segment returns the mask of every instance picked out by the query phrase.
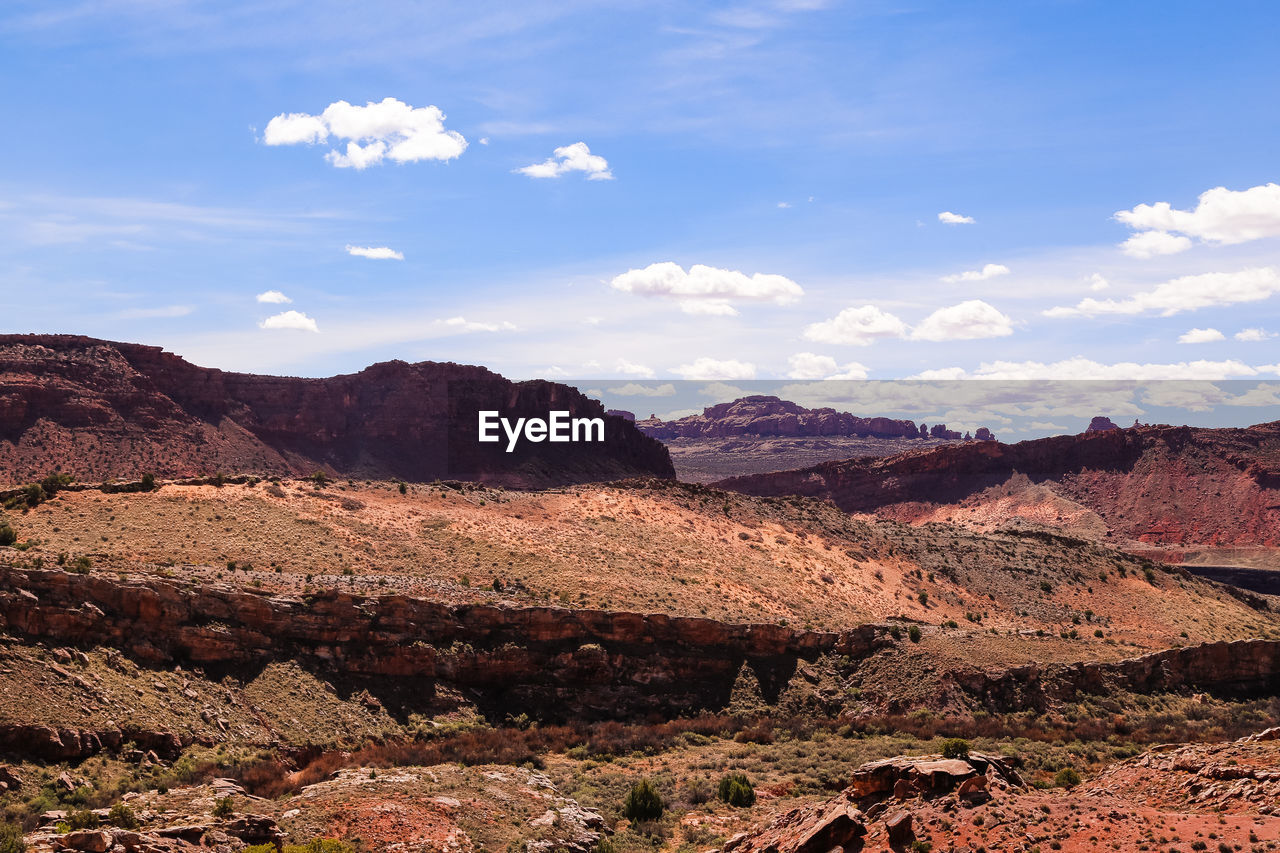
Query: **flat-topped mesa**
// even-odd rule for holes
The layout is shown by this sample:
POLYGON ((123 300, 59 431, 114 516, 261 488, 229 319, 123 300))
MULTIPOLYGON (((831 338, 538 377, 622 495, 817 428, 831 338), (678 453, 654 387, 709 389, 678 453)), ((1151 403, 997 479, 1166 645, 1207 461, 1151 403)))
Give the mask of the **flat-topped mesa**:
POLYGON ((917 426, 913 421, 880 417, 866 418, 828 408, 810 409, 774 396, 754 395, 704 408, 702 415, 691 415, 671 422, 652 417, 637 422, 637 426, 649 436, 660 439, 691 438, 717 438, 749 435, 771 437, 849 436, 883 438, 918 438, 959 439, 962 435, 939 424, 931 430, 923 425, 917 426))
POLYGON ((607 415, 600 404, 568 386, 540 381, 513 383, 484 368, 453 363, 392 361, 373 365, 357 373, 318 379, 253 375, 199 367, 157 347, 59 335, 0 335, 0 467, 14 483, 34 479, 60 467, 82 480, 137 476, 146 471, 165 478, 217 473, 310 474, 319 469, 338 476, 381 477, 419 481, 446 478, 535 487, 641 476, 674 477, 667 449, 638 431, 627 419, 607 415), (605 441, 597 443, 528 444, 516 455, 476 442, 474 416, 465 423, 468 411, 478 407, 500 410, 512 417, 546 417, 552 409, 606 420, 605 441))

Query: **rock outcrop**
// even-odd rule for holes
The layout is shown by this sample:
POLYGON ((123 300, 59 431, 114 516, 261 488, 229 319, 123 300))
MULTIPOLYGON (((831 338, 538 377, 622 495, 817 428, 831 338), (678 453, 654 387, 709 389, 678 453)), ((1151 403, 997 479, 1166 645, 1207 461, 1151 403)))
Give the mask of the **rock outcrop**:
POLYGON ((942 446, 885 457, 829 462, 799 470, 734 477, 714 484, 719 487, 757 496, 797 495, 830 500, 845 511, 873 513, 906 521, 932 515, 936 507, 983 500, 985 490, 998 490, 1015 481, 1034 487, 1043 486, 1094 515, 1114 534, 1143 543, 1186 546, 1280 545, 1280 425, 1279 421, 1238 430, 1159 426, 1114 429, 1007 444, 986 441, 942 446))
MULTIPOLYGON (((1088 432, 1094 432, 1120 429, 1121 428, 1107 417, 1103 416, 1095 416, 1091 421, 1085 431, 1088 432)), ((1135 420, 1135 426, 1137 425, 1135 420)))
MULTIPOLYGON (((370 598, 330 590, 298 599, 257 594, 220 584, 191 585, 164 580, 123 581, 113 577, 0 567, 0 627, 10 633, 63 645, 114 647, 145 664, 198 666, 209 672, 245 671, 277 659, 292 659, 315 671, 368 682, 370 692, 412 686, 426 697, 440 686, 467 690, 501 718, 514 709, 545 719, 619 719, 657 712, 670 715, 726 707, 743 665, 750 667, 766 693, 778 694, 802 661, 833 653, 857 659, 893 642, 884 627, 864 626, 840 632, 807 631, 773 624, 734 624, 707 619, 612 611, 446 604, 397 595, 370 598)), ((0 728, 0 751, 9 745, 49 759, 75 758, 130 740, 164 755, 173 755, 183 744, 130 731, 85 732, 15 724, 0 728)))
POLYGON ((705 408, 701 415, 691 415, 668 423, 652 416, 636 424, 646 435, 663 440, 682 438, 720 438, 742 436, 785 437, 849 436, 886 438, 916 438, 930 436, 945 439, 959 439, 962 435, 940 424, 929 431, 917 427, 913 421, 876 417, 866 418, 828 408, 809 409, 774 396, 755 395, 705 408))
POLYGON ((635 476, 675 476, 666 449, 641 433, 625 418, 607 415, 600 404, 565 385, 540 381, 513 383, 484 368, 447 363, 381 362, 355 374, 316 379, 249 375, 199 367, 157 347, 55 335, 0 335, 0 468, 13 483, 28 481, 59 467, 82 480, 141 475, 179 477, 218 473, 309 474, 322 468, 331 475, 397 478, 415 481, 449 478, 526 486, 558 485, 635 476), (501 445, 477 443, 477 410, 496 409, 508 417, 546 417, 551 410, 568 410, 572 416, 605 418, 604 443, 521 443, 514 454, 501 445))

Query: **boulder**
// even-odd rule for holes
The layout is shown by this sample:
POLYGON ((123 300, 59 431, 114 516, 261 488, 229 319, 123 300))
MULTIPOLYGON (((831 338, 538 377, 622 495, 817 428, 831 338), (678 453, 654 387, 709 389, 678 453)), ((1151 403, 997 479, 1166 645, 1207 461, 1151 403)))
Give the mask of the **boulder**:
POLYGON ((891 846, 902 846, 913 840, 915 836, 911 813, 904 810, 900 810, 886 818, 885 823, 889 842, 891 846))
POLYGON ((62 841, 65 846, 75 850, 84 851, 88 853, 105 853, 112 845, 113 841, 112 836, 105 831, 99 830, 81 830, 67 833, 62 837, 62 841))
POLYGON ((805 806, 781 814, 766 826, 734 837, 724 846, 725 853, 826 853, 834 849, 853 847, 867 831, 863 813, 844 797, 836 797, 824 804, 805 806))

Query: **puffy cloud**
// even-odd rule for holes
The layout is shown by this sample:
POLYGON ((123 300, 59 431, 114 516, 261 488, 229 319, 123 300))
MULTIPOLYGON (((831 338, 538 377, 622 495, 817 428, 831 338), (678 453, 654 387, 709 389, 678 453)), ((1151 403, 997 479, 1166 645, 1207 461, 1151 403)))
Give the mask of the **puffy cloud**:
POLYGON ((586 174, 588 180, 610 180, 614 177, 605 158, 592 153, 585 142, 579 142, 554 149, 553 156, 541 163, 533 164, 514 170, 518 173, 534 178, 556 178, 571 172, 581 172, 586 174))
POLYGON ((269 317, 258 324, 261 329, 289 329, 318 332, 318 327, 316 321, 304 313, 294 310, 289 310, 269 317))
POLYGON ((736 301, 787 304, 794 302, 803 295, 803 289, 792 280, 781 275, 757 273, 749 276, 741 272, 696 264, 686 270, 674 262, 658 262, 639 270, 633 269, 612 279, 611 285, 614 289, 641 296, 671 298, 680 301, 682 310, 693 314, 732 315, 737 313, 731 303, 736 301))
POLYGON ((403 253, 392 249, 388 247, 365 247, 346 245, 346 251, 353 256, 362 257, 370 259, 385 259, 404 260, 403 253))
MULTIPOLYGON (((972 372, 951 368, 945 377, 922 375, 918 378, 1027 380, 1125 380, 1142 381, 1162 379, 1214 380, 1257 375, 1258 370, 1237 360, 1166 363, 1143 363, 1127 362, 1105 364, 1080 356, 1052 363, 999 361, 981 364, 978 369, 972 372)), ((934 375, 940 371, 929 371, 934 375)))
POLYGON ((701 357, 691 362, 669 369, 686 380, 741 380, 755 378, 756 368, 753 363, 734 360, 719 360, 706 357, 701 357))
POLYGON ((788 359, 789 371, 786 376, 795 379, 843 379, 848 380, 865 379, 868 373, 868 367, 857 362, 850 362, 840 367, 833 357, 807 352, 793 354, 788 359))
POLYGON ((457 316, 435 322, 448 328, 464 332, 486 332, 509 331, 517 329, 515 325, 507 321, 492 323, 469 321, 462 316, 457 316))
POLYGON ((974 224, 976 220, 973 217, 957 214, 950 211, 943 211, 937 214, 937 217, 940 222, 950 225, 969 224, 974 224))
POLYGON ((1119 246, 1125 254, 1135 258, 1146 259, 1156 256, 1176 254, 1188 250, 1192 247, 1191 240, 1184 236, 1171 234, 1165 231, 1146 231, 1135 234, 1119 246))
POLYGON ((1221 331, 1211 328, 1193 328, 1183 334, 1178 338, 1178 342, 1184 344, 1196 344, 1214 342, 1225 340, 1225 337, 1221 331))
POLYGON ((1001 264, 988 263, 979 270, 972 270, 942 277, 942 282, 951 283, 981 281, 1008 274, 1012 271, 1006 266, 1001 264))
POLYGON ((990 304, 980 300, 969 300, 956 305, 936 310, 914 328, 911 338, 933 341, 964 340, 1002 337, 1013 334, 1012 320, 990 304))
POLYGON ((672 383, 666 383, 659 385, 644 385, 637 383, 628 383, 623 385, 606 389, 608 394, 623 396, 646 397, 662 397, 675 396, 676 390, 672 383))
POLYGON ((1258 342, 1275 337, 1277 333, 1269 332, 1260 328, 1247 328, 1238 332, 1233 336, 1235 340, 1243 342, 1258 342))
POLYGON ((872 305, 865 305, 860 307, 843 309, 835 318, 811 324, 805 328, 803 335, 805 339, 822 343, 865 346, 880 338, 902 338, 908 333, 908 326, 899 318, 872 305))
POLYGON ((283 304, 290 303, 293 301, 279 290, 269 290, 257 295, 256 299, 259 303, 278 304, 283 304))
POLYGON ((435 106, 416 108, 389 96, 380 102, 369 102, 363 107, 340 101, 332 103, 319 115, 293 113, 277 115, 267 124, 263 140, 268 146, 324 143, 331 138, 348 141, 344 150, 331 149, 324 158, 336 167, 362 169, 388 159, 400 163, 434 160, 446 161, 461 156, 468 144, 461 134, 444 128, 445 114, 435 106))
POLYGON ((706 301, 684 301, 680 303, 682 313, 705 316, 738 316, 739 312, 730 304, 726 301, 718 300, 710 300, 706 301))
POLYGON ((1280 276, 1274 267, 1246 268, 1235 273, 1210 273, 1180 277, 1158 285, 1150 291, 1140 292, 1124 300, 1086 298, 1073 307, 1054 307, 1043 312, 1045 316, 1055 317, 1078 316, 1093 316, 1107 314, 1133 315, 1147 313, 1159 313, 1162 317, 1206 307, 1264 300, 1280 290, 1280 276))
POLYGON ((1169 203, 1141 204, 1132 209, 1115 213, 1113 218, 1136 230, 1179 233, 1211 243, 1231 245, 1268 237, 1280 236, 1280 184, 1269 183, 1241 191, 1232 191, 1220 186, 1202 193, 1195 208, 1191 210, 1174 209, 1169 203))
POLYGON ((624 359, 620 358, 616 360, 614 367, 615 371, 624 375, 635 376, 650 378, 655 375, 655 371, 651 368, 645 365, 631 362, 624 359))
POLYGON ((1110 284, 1108 280, 1098 273, 1094 273, 1090 278, 1090 290, 1097 292, 1109 288, 1110 284))

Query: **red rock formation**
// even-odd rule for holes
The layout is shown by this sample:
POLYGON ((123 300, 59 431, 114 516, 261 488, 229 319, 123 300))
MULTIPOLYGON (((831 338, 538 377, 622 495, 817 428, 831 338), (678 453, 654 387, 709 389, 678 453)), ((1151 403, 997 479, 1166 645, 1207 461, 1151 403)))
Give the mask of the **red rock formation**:
MULTIPOLYGON (((637 422, 637 426, 649 436, 660 439, 689 438, 717 438, 747 435, 756 436, 849 436, 889 438, 908 438, 925 437, 926 433, 910 421, 880 417, 864 418, 830 408, 809 409, 773 396, 755 395, 705 408, 701 415, 693 415, 666 423, 654 417, 637 422)), ((935 435, 935 437, 960 438, 959 432, 947 431, 948 435, 935 435)))
POLYGON ((320 468, 337 475, 425 480, 445 478, 540 486, 645 475, 675 476, 666 450, 621 418, 606 416, 601 405, 567 386, 545 382, 512 383, 483 368, 446 363, 381 362, 355 374, 316 379, 248 375, 198 367, 158 348, 71 336, 0 335, 0 468, 15 482, 31 479, 59 466, 81 479, 136 476, 147 470, 161 477, 248 471, 266 474, 309 474, 320 468), (606 417, 604 444, 522 444, 514 455, 476 441, 475 409, 500 409, 506 416, 546 416, 551 409, 565 409, 575 416, 606 417))
POLYGON ((734 477, 715 485, 755 496, 797 495, 828 499, 848 512, 870 512, 907 521, 927 515, 939 506, 958 503, 1021 475, 1033 484, 1042 484, 1099 515, 1111 531, 1133 540, 1155 544, 1209 546, 1246 545, 1280 546, 1280 421, 1237 430, 1158 426, 1088 432, 1074 436, 1057 436, 1009 445, 993 441, 944 446, 886 457, 831 462, 800 470, 734 477))
MULTIPOLYGON (((1113 430, 1121 428, 1105 416, 1095 416, 1091 421, 1085 432, 1091 432, 1113 430)), ((1135 427, 1138 423, 1135 419, 1135 427)))

